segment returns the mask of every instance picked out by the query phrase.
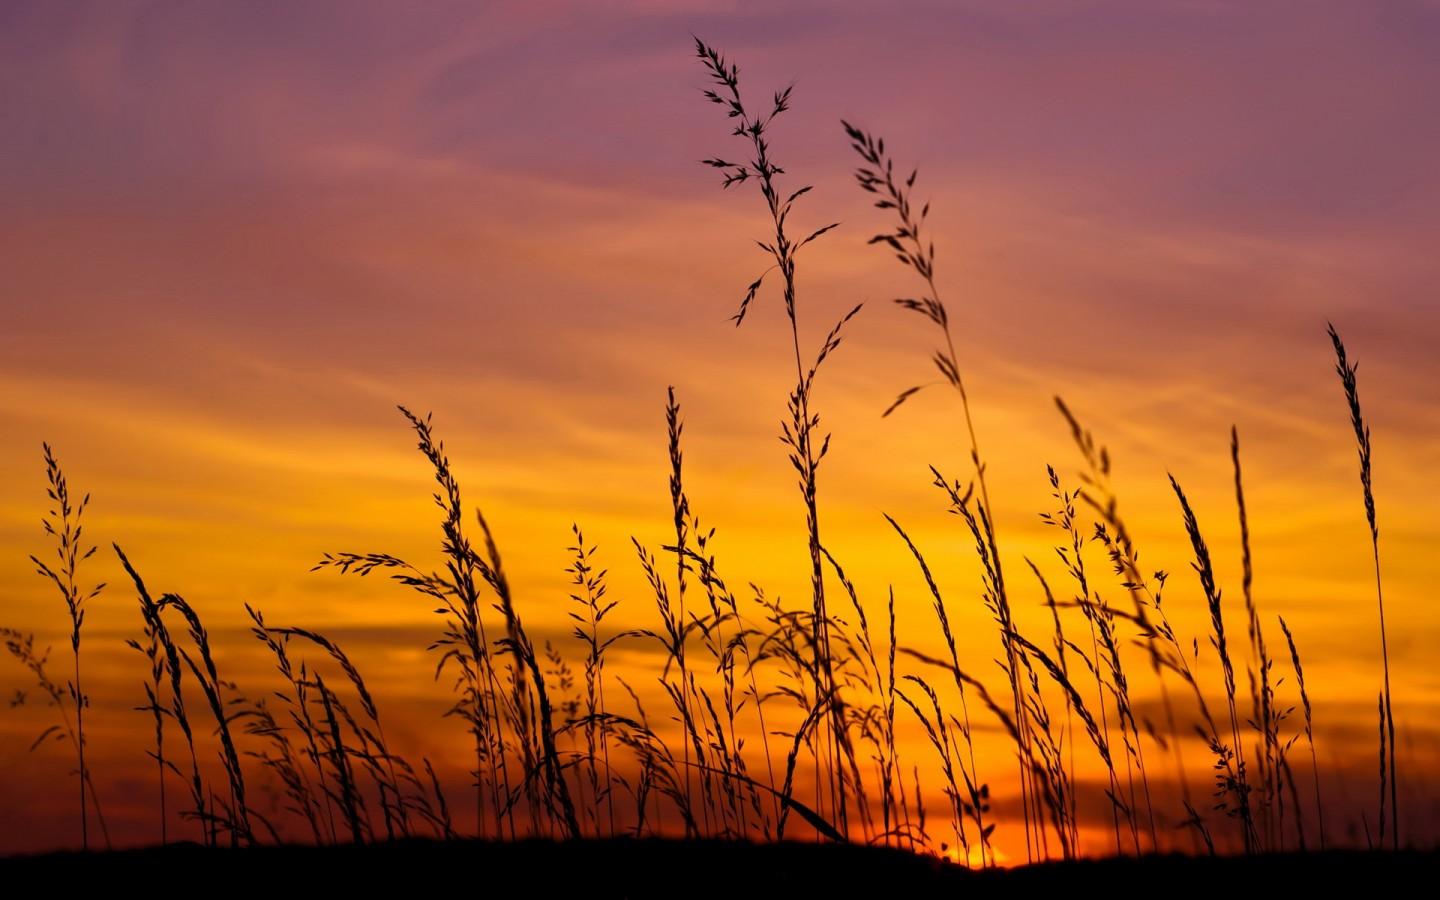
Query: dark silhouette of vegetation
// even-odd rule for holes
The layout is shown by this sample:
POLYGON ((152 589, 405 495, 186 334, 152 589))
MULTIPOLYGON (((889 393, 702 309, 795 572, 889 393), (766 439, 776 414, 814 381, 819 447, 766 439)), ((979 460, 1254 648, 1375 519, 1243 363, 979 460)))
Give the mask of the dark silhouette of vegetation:
MULTIPOLYGON (((437 859, 455 852, 543 854, 550 840, 593 839, 593 846, 650 864, 658 852, 719 866, 760 858, 796 835, 853 846, 784 848, 837 872, 864 859, 866 878, 890 870, 905 883, 947 884, 964 874, 920 855, 942 856, 981 870, 998 865, 997 836, 1022 836, 1028 863, 1100 854, 1159 856, 1175 848, 1166 834, 1185 828, 1194 850, 1274 854, 1307 847, 1306 816, 1289 751, 1303 733, 1309 752, 1319 849, 1330 849, 1310 696, 1294 634, 1280 618, 1305 719, 1294 727, 1254 594, 1254 563, 1237 428, 1230 434, 1248 648, 1232 638, 1235 620, 1190 496, 1170 477, 1209 624, 1208 650, 1171 626, 1165 570, 1146 571, 1111 482, 1112 458, 1064 401, 1056 401, 1080 455, 1080 485, 1048 466, 1047 533, 1054 535, 1054 559, 1028 560, 1024 586, 1007 580, 992 499, 950 313, 940 296, 929 204, 914 197, 919 172, 898 170, 883 138, 846 122, 843 130, 862 162, 855 180, 893 222, 873 239, 919 278, 919 293, 895 301, 939 330, 933 365, 958 399, 967 437, 968 476, 957 480, 929 468, 939 507, 957 518, 979 565, 978 608, 947 598, 929 558, 896 517, 882 515, 923 580, 944 655, 898 642, 896 590, 887 590, 882 619, 823 539, 820 470, 831 443, 817 412, 815 381, 861 307, 849 308, 807 354, 796 273, 801 251, 836 225, 796 232, 791 214, 810 187, 787 188, 770 139, 791 103, 789 87, 758 108, 742 98, 739 68, 700 40, 695 50, 745 157, 706 159, 728 186, 757 186, 765 207, 767 269, 747 287, 733 320, 745 321, 771 274, 777 272, 796 376, 780 431, 803 507, 809 597, 798 607, 724 577, 715 528, 703 523, 686 489, 682 407, 672 387, 664 408, 670 518, 660 545, 630 539, 654 610, 627 599, 626 617, 650 624, 620 630, 603 552, 575 524, 566 570, 574 655, 546 640, 538 650, 523 619, 538 606, 512 588, 491 523, 465 505, 458 476, 430 418, 399 407, 434 482, 439 554, 426 563, 379 552, 327 552, 313 569, 363 577, 378 572, 422 599, 439 618, 433 678, 448 678, 453 701, 444 715, 463 724, 475 823, 457 822, 432 761, 413 764, 388 740, 379 705, 356 659, 318 629, 275 624, 247 603, 250 632, 273 663, 272 683, 243 690, 223 675, 199 609, 176 592, 153 593, 118 543, 113 550, 137 593, 139 638, 127 641, 146 661, 142 706, 152 733, 159 842, 201 843, 207 850, 189 859, 282 859, 281 843, 387 845, 396 859, 437 859), (617 647, 658 649, 662 713, 651 714, 641 691, 606 666, 617 647), (1180 742, 1197 733, 1212 759, 1213 809, 1196 808, 1180 742), (1164 727, 1149 722, 1132 680, 1148 666, 1162 694, 1164 727), (1015 759, 1014 785, 996 789, 980 769, 998 743, 1015 759), (994 626, 995 658, 968 659, 961 638, 978 620, 994 626), (1225 706, 1218 726, 1201 673, 1216 665, 1225 706), (1028 635, 1016 611, 1032 600, 1049 622, 1028 635), (167 783, 178 780, 187 794, 176 830, 167 783), (904 729, 923 737, 925 762, 906 756, 904 729), (1169 757, 1176 772, 1168 795, 1152 762, 1169 757), (947 816, 930 816, 926 786, 943 795, 947 816), (266 811, 255 800, 258 785, 281 800, 266 811), (686 845, 628 840, 682 834, 686 845), (1249 714, 1239 696, 1242 670, 1249 677, 1249 714), (1099 823, 1104 839, 1085 841, 1085 823, 1099 823), (1104 783, 1084 781, 1084 766, 1103 772, 1104 783), (1166 682, 1188 687, 1172 699, 1166 682)), ((66 601, 74 669, 67 684, 54 681, 32 635, 0 628, 6 647, 60 716, 35 742, 65 741, 76 754, 81 847, 90 848, 89 813, 105 828, 88 763, 80 647, 86 606, 105 586, 80 587, 79 569, 93 554, 80 525, 90 497, 77 501, 48 443, 44 452, 55 560, 31 559, 66 601)), ((1369 440, 1345 346, 1330 329, 1356 438, 1374 560, 1384 679, 1379 699, 1380 843, 1401 850, 1394 723, 1369 440)), ((1155 871, 1187 872, 1188 862, 1154 860, 1155 871)), ((884 419, 925 385, 907 388, 880 417, 884 419)), ((1110 869, 1046 868, 1058 878, 1110 869)))

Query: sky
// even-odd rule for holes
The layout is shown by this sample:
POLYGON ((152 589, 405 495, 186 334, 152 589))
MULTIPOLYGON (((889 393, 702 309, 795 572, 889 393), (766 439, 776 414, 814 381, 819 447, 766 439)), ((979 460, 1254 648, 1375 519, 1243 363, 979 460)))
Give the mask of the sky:
MULTIPOLYGON (((440 545, 429 475, 395 404, 433 413, 467 495, 494 524, 528 622, 563 646, 572 523, 600 548, 626 623, 644 623, 648 606, 630 538, 659 550, 670 522, 663 407, 669 385, 684 405, 687 487, 732 580, 799 602, 809 589, 803 511, 777 435, 794 369, 780 298, 765 290, 741 329, 727 320, 766 260, 754 245, 768 225, 760 196, 744 185, 725 190, 699 159, 742 153, 718 108, 704 102, 694 34, 738 61, 743 89, 759 99, 793 83, 793 102, 771 136, 789 186, 815 185, 794 213, 804 225, 841 224, 800 259, 799 328, 808 347, 857 302, 866 304, 818 382, 815 401, 833 441, 819 485, 826 539, 874 610, 894 587, 905 641, 936 647, 925 583, 881 515, 904 522, 959 611, 961 647, 984 667, 996 648, 979 600, 977 563, 927 468, 968 479, 968 444, 952 398, 930 390, 882 420, 897 391, 932 378, 926 323, 889 302, 919 290, 911 275, 865 241, 889 223, 854 186, 842 117, 881 134, 931 201, 939 283, 953 319, 1006 556, 1060 571, 1039 513, 1052 508, 1047 464, 1075 485, 1079 459, 1052 401, 1060 393, 1111 450, 1120 500, 1149 564, 1170 571, 1175 618, 1203 641, 1204 610, 1167 473, 1191 494, 1227 597, 1239 597, 1239 547, 1228 447, 1232 424, 1242 440, 1260 609, 1291 623, 1305 655, 1322 754, 1357 811, 1373 791, 1373 713, 1379 673, 1371 561, 1353 442, 1325 328, 1332 321, 1350 346, 1375 447, 1375 483, 1401 745, 1414 777, 1416 822, 1437 796, 1420 772, 1437 755, 1439 683, 1426 655, 1440 634, 1429 592, 1440 577, 1431 501, 1440 494, 1439 304, 1440 3, 1305 2, 763 3, 15 2, 0 6, 0 620, 66 652, 63 608, 26 559, 45 548, 42 441, 51 442, 77 490, 90 491, 91 579, 110 582, 86 620, 98 778, 125 840, 148 839, 139 660, 122 643, 141 623, 108 544, 118 542, 154 584, 187 596, 222 640, 222 664, 261 691, 266 664, 246 642, 243 606, 340 636, 396 713, 399 737, 461 782, 465 747, 423 649, 439 626, 425 604, 391 585, 309 571, 327 550, 377 550, 433 561, 440 545)), ((0 715, 0 777, 26 815, 0 823, 0 852, 73 843, 73 821, 33 787, 67 772, 60 749, 27 750, 51 712, 29 705, 0 715)), ((1028 583, 1019 618, 1041 628, 1049 615, 1028 583)), ((24 672, 4 660, 0 689, 22 688, 24 672)))

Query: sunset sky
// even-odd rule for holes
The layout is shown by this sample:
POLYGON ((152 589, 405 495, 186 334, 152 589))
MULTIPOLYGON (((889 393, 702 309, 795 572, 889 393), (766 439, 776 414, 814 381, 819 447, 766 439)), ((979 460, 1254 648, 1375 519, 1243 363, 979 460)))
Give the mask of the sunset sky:
MULTIPOLYGON (((748 184, 723 191, 703 157, 743 155, 720 109, 704 102, 692 34, 726 51, 757 101, 793 82, 793 105, 771 135, 788 187, 816 186, 795 211, 800 227, 843 223, 801 256, 799 317, 811 345, 856 302, 867 304, 819 381, 815 402, 833 442, 819 485, 825 540, 875 611, 895 587, 903 642, 938 647, 925 583, 880 514, 896 516, 931 558, 975 670, 990 675, 998 644, 982 606, 972 542, 930 482, 928 465, 967 480, 968 448, 954 398, 934 390, 880 419, 898 390, 932 378, 928 324, 889 302, 919 290, 911 274, 864 241, 890 223, 855 187, 841 117, 880 133, 931 200, 939 282, 952 315, 1022 626, 1048 622, 1022 556, 1059 581, 1046 464, 1075 486, 1080 460, 1051 398, 1061 393, 1115 457, 1116 487, 1147 566, 1171 571, 1172 616, 1204 646, 1204 609, 1167 472, 1185 484, 1210 543, 1227 601, 1241 595, 1228 429, 1241 433, 1255 556, 1255 595, 1269 628, 1284 614, 1305 653, 1322 759, 1355 812, 1373 799, 1374 699, 1380 680, 1373 577, 1353 439, 1324 326, 1333 320, 1355 358, 1370 427, 1398 721, 1413 822, 1434 821, 1440 738, 1435 500, 1440 499, 1440 167, 1440 3, 1430 2, 660 2, 9 2, 0 4, 0 624, 35 632, 68 660, 64 607, 26 559, 45 549, 42 440, 53 444, 76 490, 90 492, 91 578, 109 582, 86 621, 96 778, 118 840, 152 840, 141 659, 122 642, 140 631, 138 607, 108 544, 118 541, 156 589, 183 593, 212 626, 225 673, 254 695, 270 689, 268 665, 244 631, 243 604, 338 637, 365 670, 407 751, 431 756, 461 791, 467 746, 424 649, 440 627, 425 602, 388 583, 308 571, 326 550, 381 550, 434 566, 440 544, 428 470, 394 405, 433 412, 467 496, 495 526, 527 624, 575 657, 566 619, 570 526, 579 522, 611 571, 621 625, 651 624, 631 536, 657 551, 671 534, 663 408, 671 384, 684 407, 687 487, 730 581, 809 603, 804 515, 777 433, 795 373, 780 299, 767 288, 741 329, 727 320, 766 261, 764 204, 748 184)), ((0 852, 75 844, 73 810, 45 793, 69 771, 62 746, 27 749, 52 712, 32 705, 0 714, 0 852)), ((9 657, 0 660, 0 696, 28 685, 9 657)), ((647 679, 647 659, 626 650, 621 669, 647 679)), ((997 747, 997 788, 1012 767, 997 747)))

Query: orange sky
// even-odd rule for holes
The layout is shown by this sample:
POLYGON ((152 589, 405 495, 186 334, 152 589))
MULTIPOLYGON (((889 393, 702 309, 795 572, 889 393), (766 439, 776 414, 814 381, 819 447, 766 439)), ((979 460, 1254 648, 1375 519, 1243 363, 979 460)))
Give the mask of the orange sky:
MULTIPOLYGON (((1436 754, 1440 687, 1426 653, 1440 638, 1429 590, 1440 579, 1431 502, 1440 494, 1440 306, 1437 301, 1440 8, 1433 4, 1062 3, 768 4, 695 2, 668 4, 330 4, 8 3, 0 18, 0 549, 0 621, 63 646, 63 611, 25 559, 44 547, 42 439, 52 442, 77 488, 93 492, 92 539, 120 542, 156 588, 184 593, 222 639, 222 665, 258 694, 267 676, 243 632, 243 604, 340 636, 394 712, 396 741, 460 770, 466 750, 423 653, 437 626, 424 603, 388 585, 307 571, 325 550, 379 550, 432 560, 438 544, 427 472, 393 404, 433 411, 469 496, 496 525, 524 614, 538 634, 562 632, 570 523, 599 545, 626 623, 649 623, 631 535, 658 549, 668 533, 663 393, 673 383, 685 408, 688 488, 730 579, 803 603, 809 587, 803 516, 776 433, 793 372, 779 299, 767 293, 739 331, 725 321, 764 261, 752 243, 766 228, 758 195, 720 188, 699 158, 740 152, 700 93, 691 32, 727 50, 756 96, 794 81, 794 105, 773 136, 792 186, 815 183, 802 223, 843 222, 802 260, 801 326, 812 341, 857 301, 869 304, 820 382, 816 401, 835 441, 820 483, 827 540, 875 611, 895 586, 905 640, 935 649, 924 583, 880 515, 900 518, 936 567, 978 671, 995 653, 968 538, 929 484, 929 463, 964 478, 966 453, 953 403, 937 391, 880 420, 897 390, 928 377, 929 330, 888 302, 917 288, 867 237, 887 224, 853 187, 841 116, 885 134, 899 158, 918 162, 974 408, 1022 624, 1043 629, 1048 616, 1019 572, 1022 554, 1051 563, 1046 463, 1072 474, 1079 461, 1050 399, 1061 392, 1114 453, 1121 501, 1149 565, 1173 572, 1170 604, 1184 633, 1203 634, 1203 608, 1166 472, 1184 482, 1211 543, 1227 598, 1239 599, 1239 554, 1228 458, 1229 425, 1243 438, 1260 607, 1291 622, 1305 654, 1324 757, 1345 771, 1355 808, 1373 794, 1373 699, 1379 680, 1372 577, 1352 439, 1324 328, 1333 319, 1360 363, 1360 390, 1372 429, 1397 713, 1421 822, 1436 796, 1419 772, 1436 754)), ((108 552, 91 569, 111 585, 89 614, 96 778, 129 839, 147 839, 141 668, 120 642, 140 628, 133 596, 108 552)), ((72 819, 31 792, 66 771, 59 751, 26 751, 46 712, 25 708, 0 715, 0 783, 9 794, 0 851, 71 843, 72 819)), ((5 659, 0 688, 23 686, 22 672, 5 659)))

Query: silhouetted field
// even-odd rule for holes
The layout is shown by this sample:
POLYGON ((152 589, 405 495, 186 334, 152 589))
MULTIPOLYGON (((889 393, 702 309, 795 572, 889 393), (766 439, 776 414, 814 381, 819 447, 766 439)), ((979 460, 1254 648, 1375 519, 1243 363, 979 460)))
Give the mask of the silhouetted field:
MULTIPOLYGON (((870 242, 897 256, 914 282, 897 305, 934 325, 936 373, 968 435, 953 460, 967 475, 924 474, 978 560, 982 579, 964 599, 944 597, 925 556, 896 516, 876 523, 908 550, 930 593, 924 626, 944 639, 938 658, 897 641, 895 595, 863 597, 825 540, 821 470, 832 437, 822 430, 813 387, 861 308, 842 313, 818 345, 805 349, 797 275, 803 249, 834 226, 791 230, 807 187, 786 185, 769 138, 790 103, 788 88, 757 107, 742 99, 738 69, 709 46, 696 48, 744 160, 707 159, 729 188, 757 188, 765 211, 767 267, 745 292, 734 321, 745 322, 768 279, 779 284, 797 378, 779 429, 803 508, 809 597, 789 607, 757 586, 730 583, 685 489, 682 408, 672 389, 664 411, 673 535, 663 546, 626 548, 648 584, 647 627, 612 629, 606 562, 577 525, 570 553, 572 645, 535 647, 525 622, 540 602, 515 595, 491 524, 463 500, 459 479, 429 417, 401 408, 432 478, 440 534, 438 559, 414 562, 381 551, 326 553, 314 567, 326 574, 387 577, 439 616, 433 666, 417 674, 454 690, 449 718, 472 766, 462 813, 428 759, 412 760, 391 743, 359 662, 323 633, 245 610, 276 671, 270 684, 236 685, 221 671, 199 609, 176 591, 154 590, 146 580, 165 560, 128 558, 120 535, 108 536, 136 602, 137 713, 153 737, 156 836, 207 845, 89 856, 57 855, 8 861, 6 868, 107 874, 153 866, 227 875, 283 864, 362 884, 367 872, 453 872, 538 874, 546 888, 617 894, 798 892, 914 889, 985 882, 1065 884, 1248 882, 1253 874, 1320 883, 1327 875, 1374 877, 1382 857, 1334 853, 1340 828, 1328 829, 1302 654, 1289 622, 1266 617, 1254 593, 1239 429, 1229 433, 1243 574, 1237 599, 1219 584, 1204 530, 1181 483, 1169 479, 1209 624, 1205 635, 1178 634, 1168 617, 1166 572, 1145 569, 1114 491, 1109 453, 1057 397, 1057 407, 1080 459, 1078 486, 1051 468, 1049 525, 1062 579, 1008 553, 994 525, 986 464, 948 311, 940 296, 926 204, 881 138, 846 122, 844 132, 861 162, 856 183, 893 222, 870 242), (659 649, 663 709, 647 709, 634 687, 605 666, 617 643, 659 649), (997 864, 996 828, 1007 829, 1013 859, 1039 861, 1113 852, 1130 860, 976 874, 938 860, 954 856, 982 870, 997 864), (962 659, 955 631, 980 619, 994 629, 993 658, 962 659), (1158 681, 1167 717, 1154 723, 1137 712, 1131 689, 1137 674, 1158 681), (1023 633, 1012 612, 1021 601, 1046 610, 1054 628, 1023 633), (1174 847, 1179 832, 1200 859, 1142 858, 1174 847), (1198 733, 1208 758, 1183 761, 1176 746, 1198 733), (902 748, 899 727, 924 735, 923 754, 902 748), (1001 813, 990 786, 1003 778, 1015 785, 1001 813), (1077 756, 1104 779, 1086 793, 1077 756), (1003 742, 1005 753, 976 754, 979 740, 1003 742), (1082 846, 1082 821, 1104 829, 1082 846), (1250 853, 1251 859, 1215 858, 1217 849, 1250 853), (257 781, 279 803, 258 804, 257 781), (1151 790, 1163 778, 1181 790, 1151 790)), ((71 651, 62 681, 30 634, 3 628, 0 637, 59 717, 35 744, 56 738, 75 751, 79 841, 96 847, 92 819, 109 844, 86 728, 81 646, 86 605, 102 593, 85 568, 96 549, 81 524, 90 496, 76 497, 48 444, 44 462, 52 508, 43 526, 54 551, 31 559, 63 599, 71 651)), ((1362 846, 1393 849, 1384 866, 1430 867, 1434 857, 1400 853, 1421 838, 1402 834, 1388 650, 1375 663, 1378 788, 1362 846)), ((1338 428, 1353 429, 1375 578, 1378 627, 1386 648, 1379 537, 1369 441, 1353 363, 1335 329, 1338 428)), ((907 388, 881 417, 910 402, 921 386, 907 388)))

